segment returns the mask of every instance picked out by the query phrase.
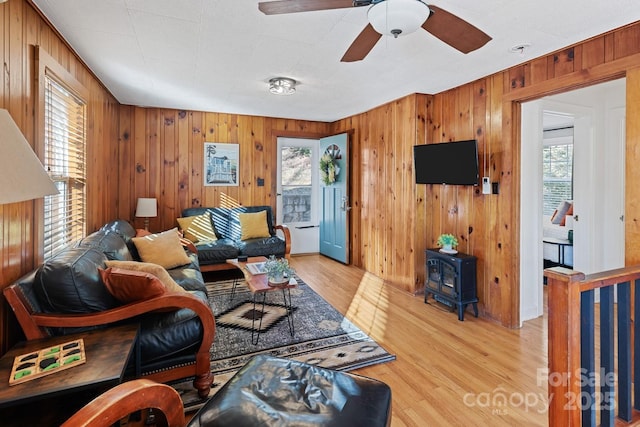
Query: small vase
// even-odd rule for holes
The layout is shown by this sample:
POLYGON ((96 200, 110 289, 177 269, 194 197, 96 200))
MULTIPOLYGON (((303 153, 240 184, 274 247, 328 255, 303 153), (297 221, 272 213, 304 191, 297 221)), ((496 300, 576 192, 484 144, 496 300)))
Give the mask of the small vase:
POLYGON ((269 279, 273 282, 275 282, 275 283, 283 281, 284 277, 283 273, 281 272, 276 272, 274 273, 269 275, 269 279))
POLYGON ((459 252, 455 249, 454 250, 452 245, 443 245, 441 249, 439 251, 442 253, 453 255, 459 252))

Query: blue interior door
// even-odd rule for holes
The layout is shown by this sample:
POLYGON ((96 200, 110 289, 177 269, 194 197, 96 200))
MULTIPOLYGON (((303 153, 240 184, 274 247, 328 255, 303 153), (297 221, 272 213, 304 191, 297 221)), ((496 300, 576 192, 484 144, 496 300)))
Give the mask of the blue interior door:
POLYGON ((321 178, 320 182, 322 199, 320 226, 320 253, 348 265, 350 256, 349 245, 349 172, 348 139, 347 134, 340 134, 320 139, 321 168, 321 178))

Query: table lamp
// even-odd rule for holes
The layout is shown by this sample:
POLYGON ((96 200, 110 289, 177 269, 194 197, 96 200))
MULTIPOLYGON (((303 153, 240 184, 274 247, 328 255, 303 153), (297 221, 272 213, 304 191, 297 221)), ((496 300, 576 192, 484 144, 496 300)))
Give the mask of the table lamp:
POLYGON ((48 195, 59 194, 58 190, 35 153, 6 109, 0 109, 0 189, 0 204, 6 204, 20 202, 40 198, 48 195))
POLYGON ((144 227, 148 232, 149 221, 149 217, 157 217, 157 200, 154 198, 138 198, 135 216, 144 218, 144 227))

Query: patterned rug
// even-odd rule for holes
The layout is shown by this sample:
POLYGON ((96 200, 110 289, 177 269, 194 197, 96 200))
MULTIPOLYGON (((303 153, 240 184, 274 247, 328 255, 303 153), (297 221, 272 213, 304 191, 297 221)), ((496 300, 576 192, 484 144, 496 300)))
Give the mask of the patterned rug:
MULTIPOLYGON (((394 360, 395 356, 389 353, 343 316, 299 278, 295 278, 299 285, 291 290, 293 310, 294 336, 291 336, 281 291, 268 292, 260 336, 257 346, 251 343, 251 328, 253 312, 252 296, 243 282, 239 283, 232 299, 233 280, 207 283, 209 300, 216 318, 216 336, 211 350, 212 372, 215 378, 210 397, 223 385, 254 355, 265 353, 273 356, 290 358, 325 367, 345 371, 394 360)), ((205 403, 197 395, 190 379, 170 384, 181 394, 186 412, 194 411, 205 403)), ((261 312, 261 304, 256 306, 256 311, 261 312)))

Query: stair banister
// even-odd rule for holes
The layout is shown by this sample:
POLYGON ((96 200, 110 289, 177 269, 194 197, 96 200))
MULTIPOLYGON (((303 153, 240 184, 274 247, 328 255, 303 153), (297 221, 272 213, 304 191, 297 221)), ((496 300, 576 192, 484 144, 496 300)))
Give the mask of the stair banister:
POLYGON ((581 408, 579 403, 584 395, 583 380, 595 370, 601 373, 601 368, 592 366, 593 356, 594 306, 593 291, 601 288, 600 310, 600 335, 607 333, 605 342, 601 339, 600 352, 601 366, 608 365, 606 371, 617 378, 617 388, 609 387, 607 378, 601 380, 600 388, 605 382, 605 388, 591 389, 586 393, 594 393, 592 400, 600 394, 612 394, 611 401, 602 401, 610 407, 602 409, 599 414, 601 425, 629 425, 640 420, 640 381, 633 381, 633 371, 640 372, 640 339, 632 340, 633 336, 640 336, 640 325, 632 321, 640 316, 640 265, 587 274, 560 267, 546 269, 543 275, 547 278, 548 296, 548 388, 549 410, 548 414, 549 426, 568 426, 595 425, 596 415, 595 408, 581 408), (613 307, 613 289, 618 284, 617 310, 613 307), (581 362, 581 352, 588 365, 584 368, 589 372, 583 373, 581 362), (618 346, 613 350, 613 335, 617 332, 618 346), (612 361, 617 350, 617 365, 612 361), (634 398, 633 407, 631 407, 632 385, 634 398), (635 341, 635 349, 631 350, 631 341, 635 341), (636 302, 632 305, 632 292, 636 302), (617 315, 615 322, 613 315, 615 311, 617 315), (581 335, 584 341, 581 348, 581 335))
POLYGON ((548 356, 549 378, 548 388, 549 410, 549 425, 561 427, 566 426, 580 426, 581 414, 579 410, 567 410, 567 401, 569 396, 580 396, 581 390, 579 373, 580 365, 580 282, 585 278, 585 274, 560 267, 544 270, 547 278, 548 296, 548 356))

